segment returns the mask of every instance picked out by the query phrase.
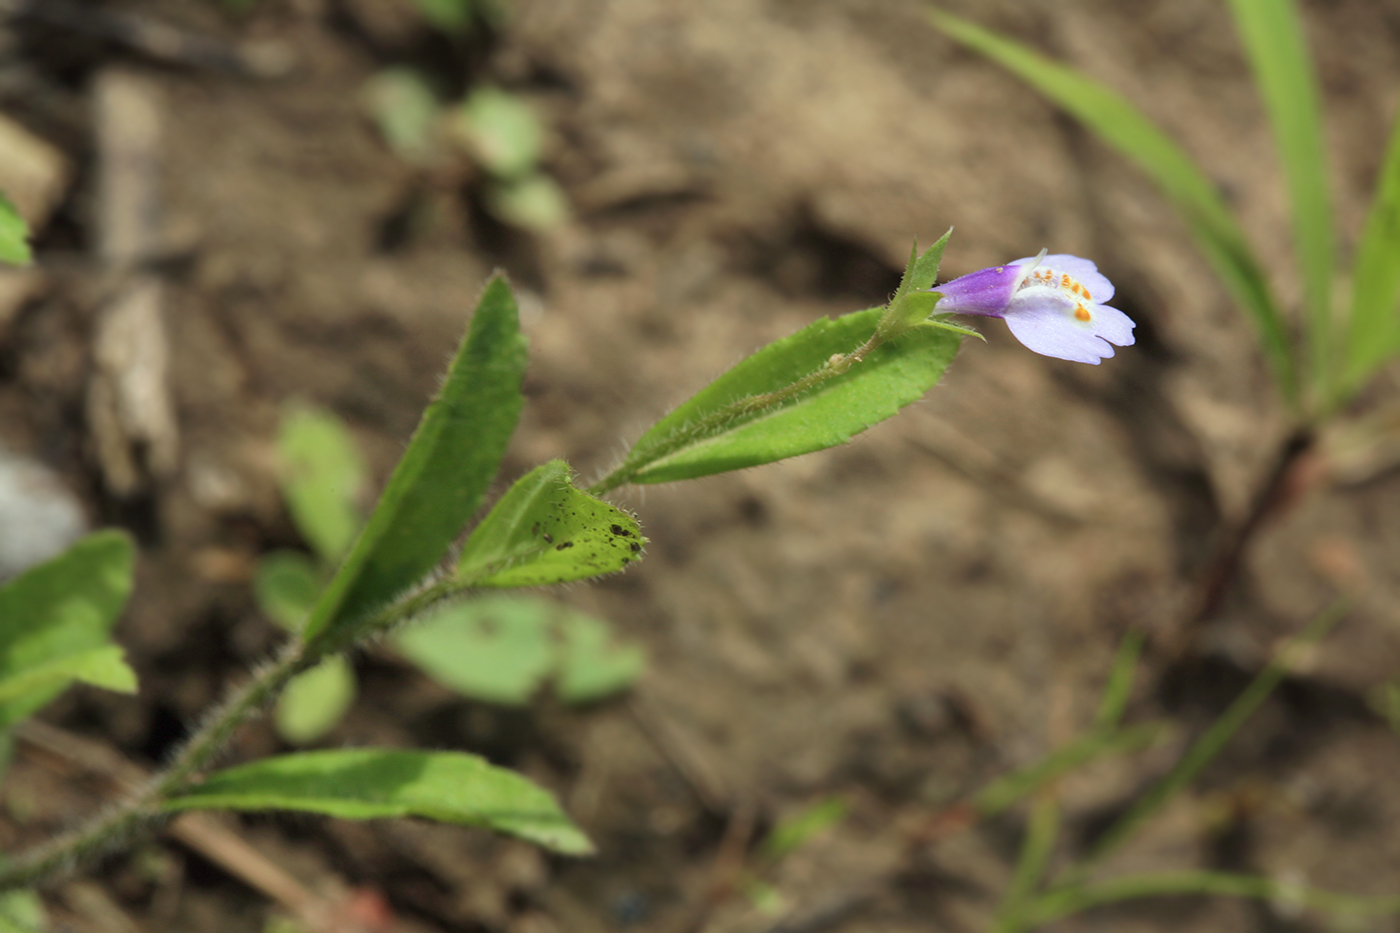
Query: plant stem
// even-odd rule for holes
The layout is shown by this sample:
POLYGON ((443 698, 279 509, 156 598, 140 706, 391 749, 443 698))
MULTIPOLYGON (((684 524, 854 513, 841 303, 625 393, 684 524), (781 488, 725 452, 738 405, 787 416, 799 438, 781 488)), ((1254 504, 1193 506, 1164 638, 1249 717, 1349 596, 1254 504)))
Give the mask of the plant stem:
POLYGON ((252 680, 235 690, 229 700, 192 735, 170 765, 129 801, 91 820, 87 825, 52 840, 0 866, 0 890, 32 885, 60 868, 112 848, 135 830, 160 820, 160 803, 180 788, 218 753, 239 725, 255 710, 261 707, 296 673, 308 666, 300 642, 293 641, 270 663, 257 672, 252 680))
POLYGON ((251 680, 232 691, 228 699, 203 722, 186 742, 169 765, 128 801, 91 819, 85 826, 44 843, 14 859, 0 863, 0 891, 33 885, 57 870, 116 847, 125 838, 164 819, 162 803, 179 792, 212 761, 244 722, 271 702, 291 678, 362 639, 414 617, 469 588, 466 584, 448 578, 390 605, 363 622, 334 633, 332 638, 319 638, 307 643, 293 638, 272 661, 256 671, 251 680))

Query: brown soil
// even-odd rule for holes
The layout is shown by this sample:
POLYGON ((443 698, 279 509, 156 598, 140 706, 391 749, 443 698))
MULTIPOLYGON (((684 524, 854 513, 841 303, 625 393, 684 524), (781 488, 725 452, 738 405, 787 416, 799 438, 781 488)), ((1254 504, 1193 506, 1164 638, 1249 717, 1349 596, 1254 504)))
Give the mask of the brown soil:
MULTIPOLYGON (((531 349, 527 407, 501 483, 553 456, 595 476, 649 423, 749 351, 812 320, 884 301, 916 234, 926 244, 954 224, 944 274, 958 274, 1041 249, 1094 256, 1138 324, 1139 343, 1096 369, 1034 356, 992 321, 924 401, 841 449, 706 481, 623 492, 652 540, 645 560, 623 575, 557 593, 648 646, 651 670, 629 698, 580 711, 542 701, 524 712, 466 703, 375 652, 357 657, 363 696, 328 744, 467 748, 519 769, 552 788, 599 845, 597 858, 569 862, 472 831, 407 821, 360 824, 265 816, 229 824, 304 884, 362 892, 350 907, 415 929, 541 931, 984 930, 1010 879, 1025 813, 951 828, 947 809, 1005 770, 1031 762, 1088 728, 1116 645, 1133 628, 1151 634, 1129 716, 1177 723, 1171 744, 1080 772, 1060 783, 1067 859, 1145 787, 1343 583, 1365 582, 1354 611, 1226 752, 1110 869, 1213 868, 1257 872, 1351 893, 1393 894, 1400 869, 1400 741, 1367 699, 1400 671, 1400 485, 1391 471, 1348 485, 1318 485, 1255 535, 1217 613, 1195 632, 1188 626, 1221 533, 1246 515, 1289 429, 1251 332, 1163 202, 1134 170, 1005 74, 935 35, 916 0, 515 1, 504 29, 453 45, 421 27, 410 0, 264 0, 242 17, 194 0, 129 0, 103 9, 233 42, 275 43, 295 60, 289 75, 267 80, 152 56, 57 24, 17 25, 0 107, 72 158, 76 179, 37 242, 50 286, 0 337, 0 439, 48 461, 83 494, 97 523, 130 527, 143 543, 136 596, 118 632, 143 683, 133 699, 79 690, 44 716, 149 766, 279 638, 253 606, 248 578, 260 552, 299 543, 276 493, 271 446, 280 404, 308 397, 347 419, 382 481, 410 433, 490 268, 502 265, 520 288, 531 349), (161 243, 181 465, 130 497, 107 489, 85 418, 93 308, 103 292, 92 227, 95 174, 91 85, 109 68, 137 74, 163 102, 161 243), (392 63, 417 63, 456 88, 489 80, 527 97, 550 127, 547 167, 571 197, 573 219, 542 235, 507 229, 483 211, 479 178, 418 172, 388 152, 363 114, 359 94, 370 75, 392 63), (778 821, 831 794, 845 798, 851 815, 767 873, 789 912, 766 915, 735 887, 742 852, 778 821)), ((946 6, 1037 45, 1122 89, 1208 166, 1292 302, 1286 207, 1267 129, 1223 4, 1203 0, 995 2, 946 6)), ((51 908, 72 930, 263 930, 275 906, 179 841, 159 837, 48 888, 51 908)), ((1359 226, 1400 88, 1400 19, 1390 4, 1346 0, 1305 6, 1328 104, 1328 144, 1344 246, 1359 226)), ((1320 917, 1223 899, 1177 898, 1101 910, 1061 923, 1061 930, 1331 930, 1320 917)), ((19 754, 10 773, 2 835, 7 849, 81 817, 106 793, 40 755, 19 754)), ((273 733, 260 723, 239 735, 230 761, 276 752, 273 733)), ((1362 403, 1395 394, 1390 375, 1362 403)))

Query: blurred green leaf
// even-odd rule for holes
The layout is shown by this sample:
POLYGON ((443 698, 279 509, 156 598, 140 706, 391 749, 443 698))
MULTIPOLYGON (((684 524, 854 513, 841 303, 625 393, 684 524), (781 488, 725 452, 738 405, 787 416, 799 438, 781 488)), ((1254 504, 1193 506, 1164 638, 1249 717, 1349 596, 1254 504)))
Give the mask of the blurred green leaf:
POLYGON ((70 683, 76 681, 118 692, 135 693, 137 689, 136 675, 124 660, 124 650, 119 646, 109 644, 35 665, 16 675, 0 678, 0 705, 21 702, 25 697, 60 691, 70 683))
POLYGON ((619 643, 614 637, 611 626, 605 621, 577 613, 572 613, 560 622, 563 641, 560 650, 559 672, 555 684, 556 693, 561 701, 568 704, 582 704, 605 698, 628 688, 641 676, 646 666, 646 654, 640 646, 632 643, 619 643))
POLYGON ((536 172, 517 179, 505 180, 489 185, 485 193, 485 205, 501 221, 524 229, 545 230, 557 227, 568 219, 570 211, 566 195, 556 182, 545 174, 536 172))
POLYGON ((459 106, 449 122, 449 131, 487 172, 501 179, 519 178, 532 172, 539 162, 543 141, 542 128, 531 107, 518 96, 493 87, 481 87, 474 90, 459 106))
POLYGON ((508 596, 485 597, 450 605, 400 632, 395 641, 398 650, 440 684, 471 698, 506 705, 526 704, 557 664, 552 623, 563 608, 547 601, 508 596))
POLYGON ((1355 391, 1378 366, 1400 352, 1400 255, 1400 113, 1397 113, 1367 218, 1357 247, 1354 270, 1346 378, 1343 390, 1345 394, 1355 391))
POLYGON ((1298 387, 1288 330, 1264 275, 1243 234, 1211 182, 1186 153, 1121 95, 1072 69, 1056 63, 1026 47, 940 10, 928 11, 933 25, 955 40, 993 60, 1022 79, 1138 165, 1172 203, 1232 296, 1251 316, 1259 332, 1266 354, 1285 399, 1296 406, 1298 400, 1298 387))
POLYGON ((340 721, 353 703, 356 695, 356 680, 352 667, 343 655, 333 655, 288 682, 275 707, 273 720, 278 733, 284 740, 297 745, 309 744, 323 737, 340 721))
POLYGON ((1230 5, 1271 122, 1276 147, 1287 181, 1293 213, 1293 235, 1298 266, 1303 280, 1314 386, 1326 393, 1335 377, 1331 306, 1335 256, 1333 224, 1323 146, 1324 138, 1317 85, 1294 0, 1230 0, 1230 5))
POLYGON ((559 459, 539 467, 516 482, 475 529, 463 547, 455 573, 457 580, 475 587, 513 588, 554 584, 619 571, 638 556, 645 543, 636 520, 626 512, 574 488, 568 466, 559 459))
POLYGON ((393 67, 376 72, 366 83, 361 94, 364 106, 382 136, 396 155, 412 163, 421 164, 431 161, 435 149, 437 125, 443 106, 427 77, 415 68, 393 67))
POLYGON ((50 929, 47 913, 36 891, 20 889, 0 893, 0 933, 33 933, 50 929))
POLYGON ((1141 825, 1187 785, 1224 747, 1285 677, 1301 652, 1320 641, 1345 615, 1348 604, 1339 600, 1320 614, 1298 635, 1285 644, 1232 704, 1192 745, 1172 769, 1158 782, 1137 798, 1132 807, 1103 832, 1086 856, 1076 865, 1071 877, 1081 879, 1088 868, 1128 841, 1141 825))
POLYGON ((987 817, 999 814, 1051 782, 1099 758, 1136 752, 1155 744, 1171 733, 1166 723, 1151 722, 1106 732, 1093 732, 1075 740, 1033 763, 994 780, 974 796, 972 805, 980 816, 987 817))
POLYGON ((765 862, 774 863, 800 848, 813 838, 844 820, 849 809, 845 799, 839 796, 831 796, 815 802, 792 816, 779 822, 765 839, 760 849, 760 856, 765 862))
POLYGON ((618 469, 591 491, 600 492, 624 483, 659 483, 699 477, 763 464, 839 445, 917 399, 938 382, 957 351, 961 338, 946 331, 922 325, 879 347, 847 370, 775 405, 763 399, 824 368, 832 356, 853 351, 871 337, 883 312, 879 307, 816 322, 796 334, 773 343, 751 355, 657 423, 641 437, 618 469))
POLYGON ((471 698, 507 705, 525 705, 547 680, 554 677, 556 694, 566 703, 591 702, 629 687, 642 672, 646 661, 640 646, 616 642, 607 623, 547 599, 529 596, 485 596, 446 606, 427 619, 404 630, 396 639, 396 648, 437 682, 471 698))
POLYGON ((500 463, 523 406, 522 385, 527 354, 525 338, 520 333, 515 299, 503 275, 492 276, 480 297, 466 337, 452 363, 439 395, 426 408, 419 426, 353 550, 319 600, 305 629, 308 641, 334 628, 351 624, 418 581, 442 559, 449 545, 478 507, 500 463))
POLYGON ((334 563, 344 555, 363 520, 358 504, 366 472, 359 450, 340 419, 326 411, 298 405, 285 412, 281 420, 278 443, 283 494, 296 527, 324 562, 334 563))
POLYGON ((306 555, 299 552, 280 550, 264 556, 258 563, 254 580, 254 594, 261 611, 290 632, 300 632, 322 589, 320 574, 315 563, 306 555))
POLYGON ((592 852, 592 845, 547 792, 517 774, 463 753, 365 749, 315 751, 275 757, 214 773, 164 804, 166 812, 194 809, 287 810, 314 812, 346 819, 416 816, 443 822, 472 825, 523 838, 562 854, 580 855, 592 852))
POLYGON ((1139 629, 1126 633, 1115 656, 1112 668, 1100 701, 1100 706, 1095 719, 1095 728, 1102 731, 1116 728, 1121 720, 1130 699, 1135 672, 1145 640, 1145 635, 1139 629))
MULTIPOLYGON (((94 650, 109 647, 110 632, 125 605, 132 588, 135 550, 125 532, 106 530, 89 535, 61 555, 28 570, 0 588, 0 679, 10 680, 72 658, 75 663, 94 663, 106 672, 98 671, 93 676, 119 682, 110 653, 105 660, 77 662, 94 650)), ((0 729, 26 717, 57 697, 64 685, 57 683, 21 698, 0 702, 0 729)))
POLYGON ((32 263, 32 255, 28 242, 30 234, 27 223, 22 218, 13 204, 4 194, 0 192, 0 262, 18 265, 28 265, 32 263))
POLYGON ((462 32, 469 28, 472 22, 474 9, 478 4, 478 0, 417 0, 419 11, 428 24, 444 32, 453 33, 462 32))
POLYGON ((1096 906, 1133 899, 1169 895, 1229 895, 1284 903, 1344 916, 1362 917, 1400 913, 1400 896, 1370 897, 1334 893, 1279 879, 1214 871, 1189 870, 1131 875, 1053 889, 1036 900, 1024 918, 1025 928, 1040 926, 1096 906))
POLYGON ((1023 916, 1032 908, 1037 890, 1041 885, 1058 837, 1061 817, 1061 808, 1054 796, 1047 792, 1038 795, 1032 802, 1031 812, 1014 875, 998 907, 992 933, 1017 933, 1028 928, 1023 916))

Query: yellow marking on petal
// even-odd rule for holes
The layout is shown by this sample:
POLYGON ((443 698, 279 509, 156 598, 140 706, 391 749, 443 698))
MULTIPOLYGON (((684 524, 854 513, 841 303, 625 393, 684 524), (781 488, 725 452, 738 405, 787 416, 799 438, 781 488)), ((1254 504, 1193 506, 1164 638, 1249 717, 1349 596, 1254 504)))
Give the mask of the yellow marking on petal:
POLYGON ((1082 303, 1076 307, 1075 315, 1076 319, 1082 322, 1088 322, 1093 318, 1090 312, 1082 303))

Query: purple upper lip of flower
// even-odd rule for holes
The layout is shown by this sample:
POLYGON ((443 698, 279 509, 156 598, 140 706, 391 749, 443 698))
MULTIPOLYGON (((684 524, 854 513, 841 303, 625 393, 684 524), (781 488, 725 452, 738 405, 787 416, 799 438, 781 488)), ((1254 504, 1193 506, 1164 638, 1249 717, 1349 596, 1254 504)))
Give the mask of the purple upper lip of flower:
POLYGON ((977 271, 931 289, 940 295, 934 313, 960 313, 1003 318, 1017 340, 1033 351, 1051 357, 1094 364, 1114 355, 1113 345, 1126 346, 1134 344, 1134 322, 1122 312, 1103 303, 1114 297, 1114 287, 1092 261, 1066 254, 1047 255, 1043 250, 1040 255, 977 271))

